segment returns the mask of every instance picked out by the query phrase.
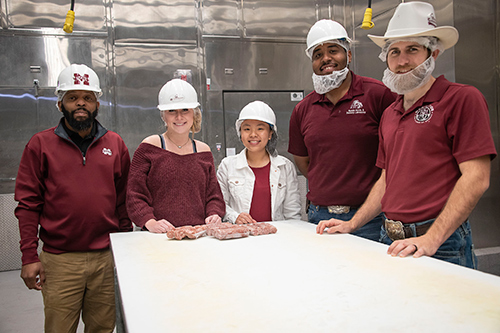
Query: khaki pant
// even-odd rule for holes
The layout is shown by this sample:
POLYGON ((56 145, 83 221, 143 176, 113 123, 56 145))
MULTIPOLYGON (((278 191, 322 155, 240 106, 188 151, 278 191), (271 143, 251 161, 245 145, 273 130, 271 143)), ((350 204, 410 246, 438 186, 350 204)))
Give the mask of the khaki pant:
POLYGON ((46 281, 42 288, 45 310, 45 333, 61 333, 76 332, 81 312, 86 332, 113 332, 115 324, 115 303, 113 262, 111 250, 104 251, 67 253, 55 255, 45 252, 41 253, 40 258, 46 274, 46 281))

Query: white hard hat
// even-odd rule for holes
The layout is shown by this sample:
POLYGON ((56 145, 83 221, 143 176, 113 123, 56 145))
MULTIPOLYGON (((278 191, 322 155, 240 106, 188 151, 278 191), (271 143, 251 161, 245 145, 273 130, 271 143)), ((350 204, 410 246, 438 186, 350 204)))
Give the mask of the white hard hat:
POLYGON ((275 113, 273 111, 267 104, 261 101, 253 101, 246 105, 240 112, 239 117, 236 121, 235 124, 238 136, 240 136, 240 131, 241 125, 244 120, 257 120, 265 122, 269 124, 275 132, 277 132, 276 119, 275 113))
POLYGON ((457 30, 451 26, 445 26, 437 27, 435 14, 433 6, 428 3, 415 1, 415 2, 400 3, 397 8, 393 16, 389 22, 386 33, 382 36, 368 35, 371 40, 380 47, 384 47, 387 41, 394 39, 402 39, 412 37, 424 36, 437 37, 444 50, 445 50, 455 45, 458 40, 459 35, 457 30))
POLYGON ((307 44, 306 53, 309 58, 311 58, 314 48, 318 45, 328 41, 341 40, 345 40, 349 43, 353 42, 348 36, 347 32, 343 26, 339 23, 335 21, 328 19, 323 19, 316 22, 310 29, 307 36, 307 44))
POLYGON ((55 92, 56 95, 59 95, 59 92, 64 92, 72 90, 81 90, 92 91, 96 93, 97 97, 102 96, 102 91, 100 87, 99 79, 97 75, 92 69, 85 65, 81 64, 73 64, 63 70, 59 75, 55 92))
POLYGON ((159 103, 158 108, 160 111, 167 110, 190 109, 196 108, 200 105, 198 99, 196 91, 192 85, 185 81, 180 79, 172 79, 165 84, 161 89, 158 97, 159 103))

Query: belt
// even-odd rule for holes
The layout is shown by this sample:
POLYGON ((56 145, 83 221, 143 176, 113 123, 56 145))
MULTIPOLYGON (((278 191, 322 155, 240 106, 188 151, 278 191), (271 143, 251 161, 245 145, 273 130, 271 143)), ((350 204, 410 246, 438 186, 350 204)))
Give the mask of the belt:
MULTIPOLYGON (((390 239, 394 241, 397 240, 414 237, 411 227, 402 223, 401 221, 397 221, 386 219, 384 225, 386 232, 390 239)), ((421 225, 414 224, 415 226, 416 237, 420 236, 425 234, 432 224, 433 223, 428 223, 424 224, 419 224, 421 225)))
POLYGON ((359 208, 355 206, 338 205, 322 206, 318 205, 314 205, 314 202, 313 204, 314 206, 319 207, 326 208, 330 214, 346 214, 350 212, 351 210, 359 208))

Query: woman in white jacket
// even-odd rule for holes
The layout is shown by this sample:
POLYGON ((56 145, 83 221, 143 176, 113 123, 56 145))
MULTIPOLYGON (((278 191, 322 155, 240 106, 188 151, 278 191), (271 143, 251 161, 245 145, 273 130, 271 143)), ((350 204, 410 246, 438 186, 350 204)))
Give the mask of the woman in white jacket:
POLYGON ((226 204, 226 214, 223 220, 239 224, 283 220, 300 220, 300 196, 298 186, 297 174, 294 164, 283 156, 279 156, 276 151, 277 139, 276 117, 273 111, 266 103, 259 101, 254 101, 245 106, 241 111, 236 124, 236 129, 245 148, 237 155, 224 158, 218 169, 217 176, 226 204))

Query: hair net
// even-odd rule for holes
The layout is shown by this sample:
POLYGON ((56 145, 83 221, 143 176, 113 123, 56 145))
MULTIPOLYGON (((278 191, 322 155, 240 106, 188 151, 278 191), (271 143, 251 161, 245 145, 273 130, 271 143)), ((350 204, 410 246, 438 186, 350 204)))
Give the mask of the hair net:
POLYGON ((435 67, 435 62, 433 57, 429 56, 426 61, 421 64, 410 71, 406 73, 402 74, 397 74, 393 72, 388 68, 385 69, 382 81, 390 90, 400 95, 403 95, 417 89, 427 83, 430 79, 433 71, 435 67))
MULTIPOLYGON (((271 138, 268 142, 265 148, 266 148, 267 151, 271 156, 276 157, 278 154, 276 147, 277 147, 278 140, 278 136, 277 132, 273 129, 272 133, 271 138)), ((271 128, 273 127, 270 124, 271 128)))
POLYGON ((57 94, 57 99, 58 103, 60 100, 61 102, 63 98, 67 91, 58 91, 57 94))
POLYGON ((347 53, 350 49, 350 43, 348 40, 344 39, 331 39, 333 40, 328 40, 318 44, 311 48, 307 51, 308 53, 309 58, 312 59, 312 56, 315 48, 319 45, 324 45, 322 44, 330 43, 339 45, 344 48, 347 53))
POLYGON ((386 61, 388 51, 393 44, 399 42, 414 42, 422 45, 427 48, 432 52, 439 49, 439 56, 444 50, 442 46, 438 39, 438 38, 430 36, 423 36, 419 37, 408 37, 396 38, 387 40, 385 44, 382 48, 381 52, 378 57, 384 62, 386 61))
POLYGON ((341 70, 332 72, 331 74, 323 75, 318 75, 314 73, 312 75, 314 90, 319 94, 324 94, 334 89, 337 89, 345 80, 349 72, 348 63, 345 68, 341 70))

